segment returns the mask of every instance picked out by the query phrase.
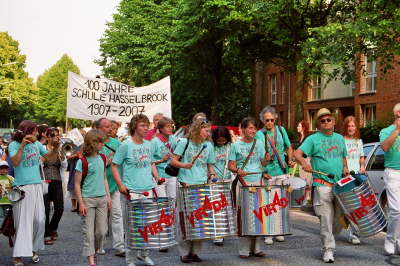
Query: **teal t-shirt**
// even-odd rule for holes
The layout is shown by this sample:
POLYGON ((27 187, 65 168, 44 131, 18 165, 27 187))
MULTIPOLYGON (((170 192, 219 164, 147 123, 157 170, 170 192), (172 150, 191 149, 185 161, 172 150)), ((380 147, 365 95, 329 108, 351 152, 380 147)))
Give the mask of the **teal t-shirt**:
MULTIPOLYGON (((99 197, 106 195, 106 192, 104 182, 104 177, 105 179, 104 173, 105 169, 104 166, 104 162, 100 155, 86 157, 88 163, 88 167, 87 174, 83 182, 82 189, 82 197, 86 198, 99 197)), ((76 165, 75 170, 82 173, 82 161, 78 160, 76 165)))
POLYGON ((346 139, 345 137, 345 142, 346 146, 347 154, 346 158, 349 171, 354 171, 355 173, 359 173, 360 169, 360 157, 364 157, 363 147, 363 143, 361 139, 346 139))
POLYGON ((173 177, 164 172, 166 167, 167 166, 171 159, 172 153, 176 146, 177 140, 176 142, 176 137, 172 136, 169 136, 169 138, 167 142, 165 142, 161 141, 159 137, 155 136, 151 141, 151 143, 153 147, 154 152, 153 157, 153 161, 157 161, 163 159, 166 154, 170 153, 170 158, 169 160, 164 162, 157 165, 157 170, 160 177, 165 178, 170 178, 173 177))
MULTIPOLYGON (((332 135, 326 135, 320 132, 316 132, 306 138, 299 148, 306 155, 311 158, 311 164, 313 169, 321 172, 334 175, 335 178, 334 181, 323 175, 313 173, 313 177, 316 178, 322 179, 328 182, 336 182, 342 177, 343 169, 343 158, 347 156, 346 145, 343 136, 334 132, 332 135)), ((324 185, 314 182, 312 186, 322 186, 324 185)))
POLYGON ((181 157, 188 140, 189 142, 189 144, 181 161, 183 163, 188 163, 192 162, 192 159, 197 155, 204 145, 206 145, 204 149, 196 161, 191 169, 180 168, 179 173, 177 178, 181 182, 189 184, 203 184, 207 182, 208 178, 207 173, 208 173, 207 164, 215 164, 215 159, 214 148, 212 144, 208 141, 198 144, 193 142, 186 139, 181 139, 178 143, 176 148, 173 153, 181 157))
MULTIPOLYGON (((253 142, 248 143, 241 141, 243 140, 239 140, 232 144, 229 156, 229 161, 236 161, 237 169, 241 169, 243 164, 247 157, 250 152, 253 142)), ((243 170, 246 172, 263 172, 263 168, 261 164, 261 160, 265 157, 265 150, 264 146, 262 142, 257 140, 256 144, 252 153, 246 165, 243 170)), ((251 175, 244 176, 244 180, 248 182, 256 182, 260 181, 262 174, 253 174, 251 175)))
MULTIPOLYGON (((17 186, 41 183, 41 178, 39 164, 41 155, 42 156, 48 153, 44 146, 40 142, 36 141, 35 143, 27 144, 24 148, 21 163, 16 167, 14 167, 14 172, 15 178, 14 185, 17 186)), ((21 143, 14 141, 10 143, 8 148, 9 150, 10 157, 14 157, 17 153, 21 143)))
MULTIPOLYGON (((384 157, 384 161, 385 159, 384 165, 386 168, 390 168, 398 170, 400 170, 400 136, 397 136, 396 140, 387 152, 385 152, 384 157)), ((388 138, 395 129, 395 125, 392 125, 388 127, 381 130, 379 135, 381 144, 386 138, 388 138)))
MULTIPOLYGON (((109 142, 105 143, 105 144, 99 153, 103 154, 107 157, 111 159, 114 157, 114 151, 110 150, 113 149, 117 152, 118 148, 121 144, 119 140, 114 138, 109 137, 109 142), (106 147, 106 145, 110 147, 111 148, 106 147)), ((107 165, 106 172, 109 189, 110 193, 112 193, 118 190, 118 187, 114 179, 112 174, 111 165, 107 165)), ((122 172, 122 168, 119 168, 120 175, 122 172)))
POLYGON ((113 162, 123 168, 122 181, 126 187, 130 190, 135 191, 146 191, 150 190, 155 187, 151 170, 153 159, 152 161, 154 151, 150 142, 145 140, 142 144, 137 144, 133 142, 131 137, 123 142, 117 151, 113 158, 113 162))
POLYGON ((227 169, 229 153, 231 148, 231 144, 227 144, 225 145, 220 147, 216 145, 214 146, 215 154, 215 163, 214 168, 216 173, 219 180, 224 179, 231 179, 231 172, 227 169), (224 174, 225 171, 225 176, 224 174))
MULTIPOLYGON (((282 135, 277 126, 275 126, 276 137, 276 141, 275 146, 282 161, 286 167, 285 158, 285 153, 287 148, 291 146, 289 138, 286 131, 283 127, 280 127, 282 131, 282 135)), ((267 141, 267 147, 266 151, 270 154, 272 160, 268 162, 268 164, 264 167, 264 171, 268 173, 269 175, 273 176, 277 176, 285 174, 278 162, 278 160, 273 151, 271 145, 269 141, 267 141)), ((265 133, 261 130, 259 130, 255 137, 258 141, 260 141, 265 148, 266 135, 267 133, 271 140, 274 141, 274 131, 270 130, 265 130, 265 133)))

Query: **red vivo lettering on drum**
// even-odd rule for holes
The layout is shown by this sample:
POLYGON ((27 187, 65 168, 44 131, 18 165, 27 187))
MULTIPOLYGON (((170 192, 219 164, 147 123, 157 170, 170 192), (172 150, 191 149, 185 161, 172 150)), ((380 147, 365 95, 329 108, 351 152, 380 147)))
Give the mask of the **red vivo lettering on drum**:
POLYGON ((195 227, 195 220, 201 221, 204 217, 208 217, 208 215, 206 211, 214 211, 214 213, 217 213, 228 206, 228 202, 226 199, 225 195, 221 192, 220 195, 221 200, 215 200, 211 202, 210 201, 208 197, 209 196, 205 196, 205 199, 202 206, 196 210, 190 213, 189 217, 188 218, 193 228, 195 227))
POLYGON ((156 222, 149 225, 146 225, 143 230, 139 228, 138 231, 141 235, 145 242, 148 242, 148 233, 150 232, 151 235, 155 235, 159 233, 164 231, 162 224, 166 225, 165 226, 165 227, 169 227, 173 225, 174 223, 174 216, 175 211, 170 215, 166 215, 164 209, 162 209, 160 215, 160 220, 156 222))
POLYGON ((371 196, 366 197, 363 195, 360 196, 360 199, 361 207, 358 208, 349 214, 345 216, 349 219, 355 223, 356 224, 358 224, 358 220, 359 220, 369 213, 369 209, 376 205, 377 203, 376 198, 374 194, 369 195, 371 196))
POLYGON ((288 198, 280 198, 278 192, 275 192, 273 202, 264 206, 259 207, 258 210, 253 210, 254 215, 256 216, 261 223, 263 223, 263 211, 266 217, 274 213, 278 212, 278 210, 283 209, 287 207, 289 202, 288 198), (277 210, 277 205, 280 208, 278 209, 277 210))

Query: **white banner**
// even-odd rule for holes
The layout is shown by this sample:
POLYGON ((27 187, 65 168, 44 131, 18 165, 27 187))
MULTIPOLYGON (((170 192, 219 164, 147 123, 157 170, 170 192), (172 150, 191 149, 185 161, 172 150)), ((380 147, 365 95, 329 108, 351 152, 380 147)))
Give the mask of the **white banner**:
POLYGON ((171 105, 170 78, 168 77, 150 85, 143 87, 134 87, 107 79, 89 78, 76 74, 72 72, 68 72, 67 109, 67 117, 88 120, 96 120, 103 117, 122 122, 129 122, 133 115, 142 113, 148 116, 150 120, 157 113, 162 113, 168 117, 172 117, 171 105))

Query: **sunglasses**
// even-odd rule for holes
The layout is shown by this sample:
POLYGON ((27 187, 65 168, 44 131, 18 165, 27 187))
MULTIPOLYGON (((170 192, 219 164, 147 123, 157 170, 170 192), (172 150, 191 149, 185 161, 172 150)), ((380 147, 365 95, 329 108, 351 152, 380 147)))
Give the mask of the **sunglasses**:
POLYGON ((329 118, 325 119, 321 119, 320 122, 322 124, 327 122, 328 123, 329 123, 333 120, 329 118))
POLYGON ((274 119, 265 119, 265 122, 274 122, 276 120, 274 119))

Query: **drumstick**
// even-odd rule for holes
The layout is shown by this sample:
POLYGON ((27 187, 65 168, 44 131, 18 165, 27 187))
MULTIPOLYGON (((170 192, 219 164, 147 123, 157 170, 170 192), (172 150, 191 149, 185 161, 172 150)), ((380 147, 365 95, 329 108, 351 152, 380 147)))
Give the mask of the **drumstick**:
POLYGON ((329 174, 315 170, 311 170, 312 173, 314 173, 326 176, 329 178, 334 179, 335 178, 333 174, 329 174))
POLYGON ((195 164, 194 163, 198 158, 202 152, 207 146, 208 145, 204 144, 203 145, 201 149, 198 154, 194 157, 191 163, 191 164, 195 164))

